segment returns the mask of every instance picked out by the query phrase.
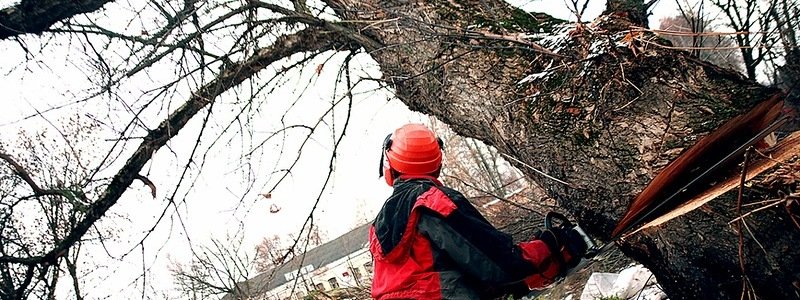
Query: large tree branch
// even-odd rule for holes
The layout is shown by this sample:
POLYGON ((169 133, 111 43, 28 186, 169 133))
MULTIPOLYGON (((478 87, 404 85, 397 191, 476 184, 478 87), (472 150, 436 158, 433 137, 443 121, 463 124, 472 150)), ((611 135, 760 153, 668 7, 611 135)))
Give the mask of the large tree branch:
POLYGON ((313 27, 293 34, 284 36, 276 41, 272 46, 260 50, 246 60, 228 67, 220 72, 217 78, 197 90, 190 99, 174 112, 156 128, 149 131, 140 145, 114 177, 96 202, 90 205, 84 218, 70 231, 68 235, 44 255, 25 258, 2 256, 0 262, 19 263, 28 265, 43 264, 51 264, 82 238, 87 231, 114 205, 136 177, 139 172, 157 150, 163 146, 173 137, 200 111, 213 102, 216 97, 254 75, 274 62, 297 53, 359 47, 351 44, 337 32, 325 31, 313 27))
POLYGON ((19 4, 0 10, 0 40, 28 33, 40 33, 55 23, 62 20, 67 19, 75 15, 94 11, 111 1, 107 0, 22 0, 19 4))
POLYGON ((5 160, 13 171, 15 173, 24 181, 31 187, 35 194, 42 194, 45 192, 39 186, 32 178, 27 170, 14 159, 9 155, 5 153, 0 153, 0 159, 5 160))
POLYGON ((39 186, 31 176, 29 172, 9 154, 4 153, 0 153, 0 159, 5 161, 16 175, 20 177, 23 181, 29 185, 33 192, 31 197, 35 197, 51 195, 56 196, 63 196, 69 198, 79 195, 84 195, 81 193, 77 194, 73 191, 62 189, 44 189, 39 186))

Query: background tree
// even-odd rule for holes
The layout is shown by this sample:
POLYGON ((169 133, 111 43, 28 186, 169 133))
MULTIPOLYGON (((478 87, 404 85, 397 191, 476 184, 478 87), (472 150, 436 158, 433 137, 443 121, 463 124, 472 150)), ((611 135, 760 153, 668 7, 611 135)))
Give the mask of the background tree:
MULTIPOLYGON (((584 29, 541 13, 523 12, 502 1, 459 2, 427 1, 413 3, 327 0, 320 3, 293 2, 292 8, 269 2, 150 2, 118 14, 113 6, 87 17, 64 19, 81 12, 67 6, 63 14, 27 14, 26 7, 39 7, 54 0, 29 1, 2 10, 2 28, 13 28, 4 38, 44 30, 28 24, 57 24, 46 29, 46 37, 73 37, 87 53, 97 91, 89 100, 120 105, 120 115, 109 114, 105 120, 119 135, 119 144, 108 153, 119 153, 119 162, 89 201, 84 215, 56 241, 27 252, 3 253, 0 262, 12 279, 7 291, 24 294, 46 292, 49 279, 32 273, 48 274, 61 255, 74 247, 119 199, 156 152, 195 119, 202 125, 193 148, 207 150, 229 130, 254 135, 252 113, 261 110, 266 100, 294 105, 289 99, 270 99, 271 78, 278 78, 318 56, 339 52, 345 57, 334 69, 341 70, 340 86, 315 124, 292 127, 290 123, 277 135, 296 128, 307 141, 321 124, 343 119, 326 137, 333 148, 327 170, 332 170, 337 148, 346 130, 357 87, 387 88, 412 110, 429 114, 450 125, 456 133, 482 141, 518 161, 511 162, 541 186, 563 208, 579 218, 593 236, 607 240, 630 200, 670 161, 725 122, 779 91, 756 83, 754 66, 763 56, 751 34, 739 35, 749 79, 669 47, 647 30, 647 12, 657 1, 608 0, 604 14, 584 29), (154 88, 141 94, 147 97, 129 97, 122 86, 138 78, 152 79, 154 88), (381 77, 353 73, 356 58, 369 56, 380 67, 381 77), (221 107, 239 113, 233 118, 219 120, 221 107), (209 125, 222 124, 215 137, 202 134, 209 125), (123 27, 103 14, 130 20, 123 27), (174 72, 156 72, 162 63, 174 72), (184 99, 177 107, 170 102, 184 99)), ((800 230, 793 221, 798 214, 790 204, 798 186, 791 180, 747 190, 738 202, 734 191, 656 228, 646 229, 617 243, 623 252, 651 268, 671 299, 731 299, 751 295, 772 299, 798 299, 797 275, 800 271, 800 230), (760 208, 762 201, 785 204, 760 208)), ((753 31, 755 10, 749 6, 730 11, 741 31, 753 31)), ((37 53, 47 46, 40 37, 27 36, 18 38, 27 53, 37 53)), ((204 161, 193 151, 187 155, 175 155, 187 171, 204 161)), ((331 63, 310 63, 309 69, 329 68, 331 63)), ((185 203, 180 197, 168 197, 166 203, 185 203)), ((718 3, 722 9, 733 7, 732 2, 718 3)), ((531 238, 529 231, 519 233, 519 238, 531 238)), ((789 134, 797 128, 783 128, 789 134)), ((765 174, 778 174, 777 168, 765 174)))
POLYGON ((226 240, 211 239, 212 246, 202 246, 192 253, 193 258, 189 264, 173 262, 170 269, 176 283, 182 294, 191 299, 208 299, 212 297, 219 298, 228 294, 241 295, 246 299, 245 293, 254 291, 257 289, 244 289, 239 284, 257 274, 252 272, 253 268, 254 258, 249 256, 241 250, 242 242, 241 237, 234 237, 226 240))
POLYGON ((782 87, 787 93, 797 101, 800 96, 800 68, 800 48, 798 44, 799 25, 800 15, 800 5, 795 1, 777 1, 772 4, 768 13, 768 17, 774 23, 779 35, 780 42, 773 45, 777 48, 783 48, 783 62, 782 66, 771 68, 776 71, 775 76, 775 83, 782 87))
POLYGON ((291 234, 286 238, 282 238, 277 235, 263 238, 256 248, 255 266, 255 270, 260 273, 267 272, 289 260, 298 255, 302 255, 303 249, 310 249, 322 244, 325 239, 324 234, 321 234, 319 227, 314 226, 311 230, 308 235, 302 236, 296 238, 291 234))
POLYGON ((686 1, 679 1, 680 15, 660 19, 659 29, 664 30, 660 35, 671 42, 677 47, 685 49, 695 56, 716 65, 743 72, 743 63, 741 54, 736 47, 736 43, 730 35, 721 32, 719 24, 713 24, 713 19, 706 10, 703 1, 691 4, 686 1))
POLYGON ((736 43, 739 47, 744 64, 747 77, 753 80, 757 80, 757 66, 762 63, 767 52, 768 42, 768 34, 772 29, 772 25, 767 17, 768 8, 762 7, 771 5, 770 3, 762 4, 761 2, 753 0, 712 0, 713 4, 722 11, 726 18, 728 26, 738 33, 735 36, 736 43))
MULTIPOLYGON (((308 250, 323 243, 323 237, 318 227, 313 227, 306 235, 296 238, 289 236, 287 240, 277 236, 265 238, 259 243, 254 254, 246 252, 243 235, 229 237, 224 240, 211 239, 211 245, 192 248, 192 258, 189 263, 171 262, 170 271, 182 295, 192 299, 220 298, 227 295, 243 299, 257 298, 262 296, 267 292, 264 287, 253 286, 248 280, 259 274, 274 272, 277 267, 308 250)), ((307 282, 299 282, 300 286, 305 286, 307 282)), ((301 280, 306 279, 301 276, 295 280, 301 280)))
POLYGON ((289 250, 281 247, 281 241, 279 236, 275 235, 270 237, 265 237, 258 245, 256 249, 257 256, 256 259, 256 269, 259 273, 266 272, 275 267, 285 262, 284 256, 289 250))
POLYGON ((477 140, 460 136, 454 133, 447 125, 432 119, 432 125, 438 136, 444 140, 443 167, 440 178, 444 184, 462 192, 481 212, 495 227, 504 227, 517 222, 523 218, 540 223, 546 212, 556 209, 553 199, 548 197, 542 188, 535 183, 530 181, 525 175, 505 160, 497 150, 477 140))
POLYGON ((447 185, 455 187, 469 197, 490 195, 499 198, 504 198, 514 191, 525 187, 526 183, 523 174, 514 168, 502 158, 498 152, 476 140, 459 136, 452 132, 443 124, 434 122, 435 131, 445 142, 444 148, 443 179, 447 185))
MULTIPOLYGON (((96 194, 102 180, 90 180, 92 173, 100 170, 92 165, 101 159, 91 151, 91 144, 97 141, 91 134, 100 124, 76 116, 61 120, 55 120, 60 126, 38 132, 18 132, 14 145, 4 141, 0 146, 0 159, 5 165, 0 171, 3 179, 1 184, 0 229, 3 237, 0 241, 0 250, 4 257, 31 255, 40 249, 57 245, 77 225, 77 221, 86 215, 90 197, 96 194), (60 143, 66 143, 66 147, 61 147, 60 143)), ((71 281, 76 298, 80 298, 81 283, 80 276, 90 269, 83 268, 79 271, 82 241, 76 241, 75 245, 59 253, 46 263, 55 267, 39 269, 3 261, 0 265, 3 280, 0 286, 0 296, 11 299, 29 297, 54 298, 55 288, 64 277, 71 281), (40 288, 36 293, 16 287, 26 282, 18 280, 38 275, 40 288)), ((84 238, 102 240, 115 237, 113 232, 95 229, 84 238)), ((112 214, 108 219, 116 219, 112 214)))

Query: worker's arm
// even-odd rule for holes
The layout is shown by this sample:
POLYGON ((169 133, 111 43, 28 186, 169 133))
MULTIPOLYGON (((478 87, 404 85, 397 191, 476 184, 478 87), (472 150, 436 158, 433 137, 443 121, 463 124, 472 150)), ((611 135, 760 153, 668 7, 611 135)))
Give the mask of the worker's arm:
POLYGON ((430 240, 432 246, 447 254, 450 259, 464 272, 471 277, 491 286, 502 286, 524 281, 529 288, 543 287, 551 283, 560 270, 557 261, 551 257, 548 247, 544 242, 536 240, 522 243, 516 245, 508 235, 498 231, 489 224, 481 221, 482 218, 475 218, 457 211, 445 218, 425 210, 420 217, 417 229, 430 240))

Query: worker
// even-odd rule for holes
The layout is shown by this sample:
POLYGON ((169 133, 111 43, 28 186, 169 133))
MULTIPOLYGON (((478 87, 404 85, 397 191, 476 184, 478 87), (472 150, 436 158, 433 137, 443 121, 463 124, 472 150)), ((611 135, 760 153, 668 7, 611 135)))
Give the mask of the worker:
POLYGON ((444 186, 438 179, 441 169, 443 143, 423 124, 406 124, 384 139, 380 171, 387 184, 393 187, 393 193, 386 201, 370 228, 370 248, 374 261, 372 297, 378 299, 484 299, 507 295, 520 295, 520 288, 526 294, 531 289, 546 287, 568 268, 574 267, 588 248, 575 230, 561 227, 540 231, 534 240, 514 244, 511 237, 493 227, 460 192, 444 186))

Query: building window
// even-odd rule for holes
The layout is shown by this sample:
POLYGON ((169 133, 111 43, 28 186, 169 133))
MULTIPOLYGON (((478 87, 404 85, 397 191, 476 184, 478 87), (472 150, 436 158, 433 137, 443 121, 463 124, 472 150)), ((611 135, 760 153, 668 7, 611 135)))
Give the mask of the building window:
POLYGON ((298 291, 296 294, 297 299, 304 299, 305 295, 305 293, 301 291, 298 291))
POLYGON ((324 291, 324 287, 323 283, 318 283, 316 284, 315 285, 315 289, 319 291, 324 291))
POLYGON ((328 279, 328 282, 331 287, 331 289, 334 289, 339 288, 339 285, 335 277, 333 278, 328 279))

